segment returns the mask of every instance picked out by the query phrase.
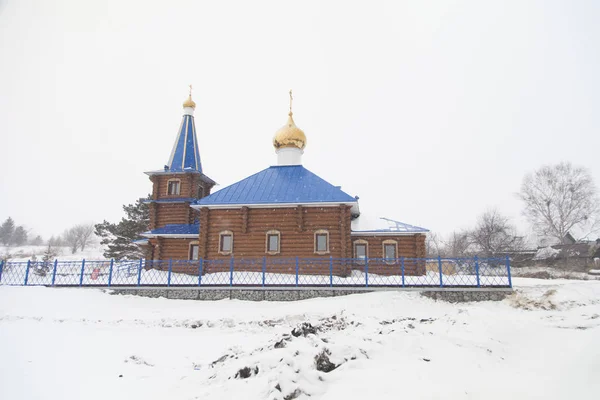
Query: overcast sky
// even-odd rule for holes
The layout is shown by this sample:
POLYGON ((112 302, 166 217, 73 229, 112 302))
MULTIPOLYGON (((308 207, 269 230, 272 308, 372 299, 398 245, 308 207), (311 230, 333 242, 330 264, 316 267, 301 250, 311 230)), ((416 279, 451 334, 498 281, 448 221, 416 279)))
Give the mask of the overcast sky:
POLYGON ((0 221, 9 216, 46 237, 79 222, 117 221, 122 215, 122 205, 150 193, 152 185, 143 171, 159 169, 167 162, 179 126, 188 85, 193 83, 198 137, 204 172, 223 187, 277 162, 272 143, 273 133, 287 121, 288 89, 294 89, 294 117, 309 139, 303 159, 304 166, 352 195, 359 195, 361 211, 371 216, 384 216, 446 233, 473 225, 477 215, 494 206, 526 230, 516 193, 524 175, 542 165, 566 161, 589 168, 600 187, 600 1, 306 1, 156 1, 0 0, 0 221))

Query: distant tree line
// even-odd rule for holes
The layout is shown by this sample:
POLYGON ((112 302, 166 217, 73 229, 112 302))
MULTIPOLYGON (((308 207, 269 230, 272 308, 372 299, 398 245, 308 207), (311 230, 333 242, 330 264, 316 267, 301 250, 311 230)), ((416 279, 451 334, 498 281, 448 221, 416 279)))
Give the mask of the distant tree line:
POLYGON ((485 257, 493 257, 519 251, 525 249, 525 242, 524 237, 519 235, 515 226, 511 224, 508 218, 504 216, 496 209, 491 209, 478 216, 475 226, 471 229, 453 232, 445 239, 434 233, 429 233, 426 242, 427 251, 430 256, 437 255, 454 258, 467 257, 478 255, 485 257))
MULTIPOLYGON (((535 233, 542 239, 550 239, 558 244, 563 244, 568 233, 572 233, 576 229, 579 233, 579 238, 584 239, 600 233, 600 202, 597 189, 590 173, 586 168, 576 167, 569 163, 560 163, 552 166, 544 166, 524 177, 518 197, 524 202, 523 214, 527 219, 535 233)), ((527 245, 525 238, 517 232, 516 228, 507 217, 503 215, 496 209, 491 209, 479 215, 473 228, 451 233, 448 237, 444 238, 435 233, 430 233, 427 238, 427 252, 430 256, 437 255, 448 257, 469 257, 475 255, 490 257, 517 252, 524 249, 527 245)))
MULTIPOLYGON (((60 247, 68 247, 73 254, 79 250, 84 251, 94 238, 94 233, 100 240, 100 244, 106 247, 103 255, 107 258, 124 259, 138 258, 146 256, 138 245, 134 244, 133 241, 140 238, 140 234, 148 229, 149 223, 149 205, 143 201, 151 197, 147 196, 146 198, 141 198, 132 204, 123 205, 125 216, 117 224, 106 221, 98 224, 78 224, 66 229, 61 235, 53 235, 46 242, 38 235, 28 240, 28 231, 22 226, 15 226, 14 220, 9 216, 0 226, 0 243, 6 246, 22 246, 26 244, 39 246, 46 245, 47 247, 43 256, 43 261, 48 261, 53 259, 58 255, 60 247)), ((11 255, 7 252, 1 258, 7 258, 11 255)))
POLYGON ((28 237, 28 233, 23 226, 16 226, 14 220, 9 216, 0 226, 0 242, 5 246, 13 246, 11 245, 21 246, 27 243, 28 237))
POLYGON ((0 225, 0 242, 5 246, 22 246, 27 244, 36 246, 40 246, 46 244, 51 247, 57 247, 68 246, 73 254, 78 250, 84 250, 92 238, 94 231, 94 224, 79 224, 67 229, 61 235, 55 236, 51 236, 46 243, 40 235, 33 235, 29 238, 29 233, 22 225, 16 226, 13 218, 9 217, 0 225))

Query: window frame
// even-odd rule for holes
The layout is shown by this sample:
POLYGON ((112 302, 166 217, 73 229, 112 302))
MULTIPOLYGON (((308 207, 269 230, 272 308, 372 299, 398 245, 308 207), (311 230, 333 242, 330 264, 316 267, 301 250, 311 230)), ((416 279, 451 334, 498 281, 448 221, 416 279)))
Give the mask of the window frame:
POLYGON ((233 232, 231 231, 225 230, 227 231, 221 231, 219 234, 218 249, 218 253, 224 255, 229 255, 233 254, 234 238, 233 232), (230 250, 223 250, 223 237, 225 237, 228 236, 231 238, 230 250))
POLYGON ((358 239, 360 240, 355 240, 353 243, 353 257, 355 261, 356 265, 357 264, 365 265, 369 256, 369 242, 363 239, 358 239), (357 255, 357 250, 356 252, 357 245, 360 246, 365 246, 365 256, 364 260, 359 259, 357 255))
POLYGON ((188 260, 191 261, 197 261, 200 259, 199 254, 199 241, 191 241, 188 246, 188 260), (198 250, 198 258, 194 259, 193 256, 192 249, 195 245, 196 246, 198 250))
POLYGON ((395 240, 387 239, 389 240, 384 240, 382 243, 382 257, 385 263, 390 264, 394 264, 398 258, 398 242, 395 240), (394 258, 387 258, 386 253, 386 246, 390 246, 388 245, 393 245, 394 247, 394 258))
POLYGON ((317 254, 323 255, 324 254, 328 254, 330 253, 329 232, 330 231, 323 229, 321 229, 314 232, 314 253, 317 254), (318 250, 318 237, 321 236, 325 236, 326 238, 326 249, 324 250, 318 250))
POLYGON ((205 197, 204 195, 205 191, 204 186, 200 185, 198 185, 197 194, 197 198, 200 199, 204 198, 205 197))
POLYGON ((266 237, 265 250, 266 253, 272 255, 279 254, 281 251, 281 235, 280 231, 276 230, 270 230, 266 232, 265 237, 266 237), (272 236, 276 236, 277 238, 277 249, 275 250, 270 250, 270 237, 272 236))
POLYGON ((181 179, 176 178, 172 178, 167 181, 167 188, 166 192, 167 196, 179 196, 181 193, 181 179), (170 193, 170 187, 172 182, 177 182, 177 193, 170 193))

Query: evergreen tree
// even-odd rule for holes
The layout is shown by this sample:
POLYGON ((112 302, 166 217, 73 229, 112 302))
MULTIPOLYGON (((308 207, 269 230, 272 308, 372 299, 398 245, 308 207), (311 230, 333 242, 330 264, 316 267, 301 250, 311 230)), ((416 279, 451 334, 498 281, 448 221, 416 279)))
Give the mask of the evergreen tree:
POLYGON ((95 224, 95 234, 101 238, 101 244, 105 245, 109 248, 104 252, 104 256, 108 258, 123 259, 137 258, 144 257, 143 251, 133 241, 140 238, 140 233, 148 230, 149 220, 149 204, 142 202, 147 199, 138 199, 134 204, 124 205, 123 209, 126 215, 119 223, 111 223, 106 220, 99 224, 95 224))
POLYGON ((43 240, 41 236, 39 235, 37 235, 31 242, 32 245, 39 246, 43 244, 43 240))
POLYGON ((12 243, 13 236, 15 229, 15 225, 13 219, 9 216, 0 227, 0 242, 1 242, 6 246, 12 243))
POLYGON ((16 246, 20 246, 24 245, 27 241, 27 231, 22 227, 24 226, 18 226, 14 231, 12 241, 16 246))
POLYGON ((58 254, 58 249, 56 249, 53 245, 49 244, 43 255, 42 261, 46 264, 47 264, 54 260, 58 254))

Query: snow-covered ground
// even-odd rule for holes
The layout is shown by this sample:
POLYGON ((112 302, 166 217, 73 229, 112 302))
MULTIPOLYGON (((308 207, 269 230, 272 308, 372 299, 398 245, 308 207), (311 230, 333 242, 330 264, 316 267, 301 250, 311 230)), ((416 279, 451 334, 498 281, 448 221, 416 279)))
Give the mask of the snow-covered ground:
MULTIPOLYGON (((57 252, 56 259, 67 261, 81 261, 82 259, 99 260, 106 259, 103 255, 104 249, 99 243, 92 242, 83 250, 78 249, 74 254, 68 246, 61 246, 53 249, 57 252)), ((43 259, 44 254, 48 248, 47 244, 38 246, 32 245, 26 245, 24 246, 0 246, 0 258, 8 258, 12 261, 25 261, 30 260, 34 255, 39 260, 43 259)))
POLYGON ((304 399, 508 399, 596 399, 600 398, 600 282, 516 278, 517 293, 501 302, 451 304, 422 298, 418 293, 384 292, 292 302, 249 302, 233 300, 210 302, 158 299, 111 295, 96 289, 66 289, 35 287, 0 287, 0 399, 304 399), (294 336, 290 332, 301 323, 310 323, 315 331, 306 335, 294 336), (320 369, 336 368, 329 372, 319 371, 315 359, 320 353, 320 369))

